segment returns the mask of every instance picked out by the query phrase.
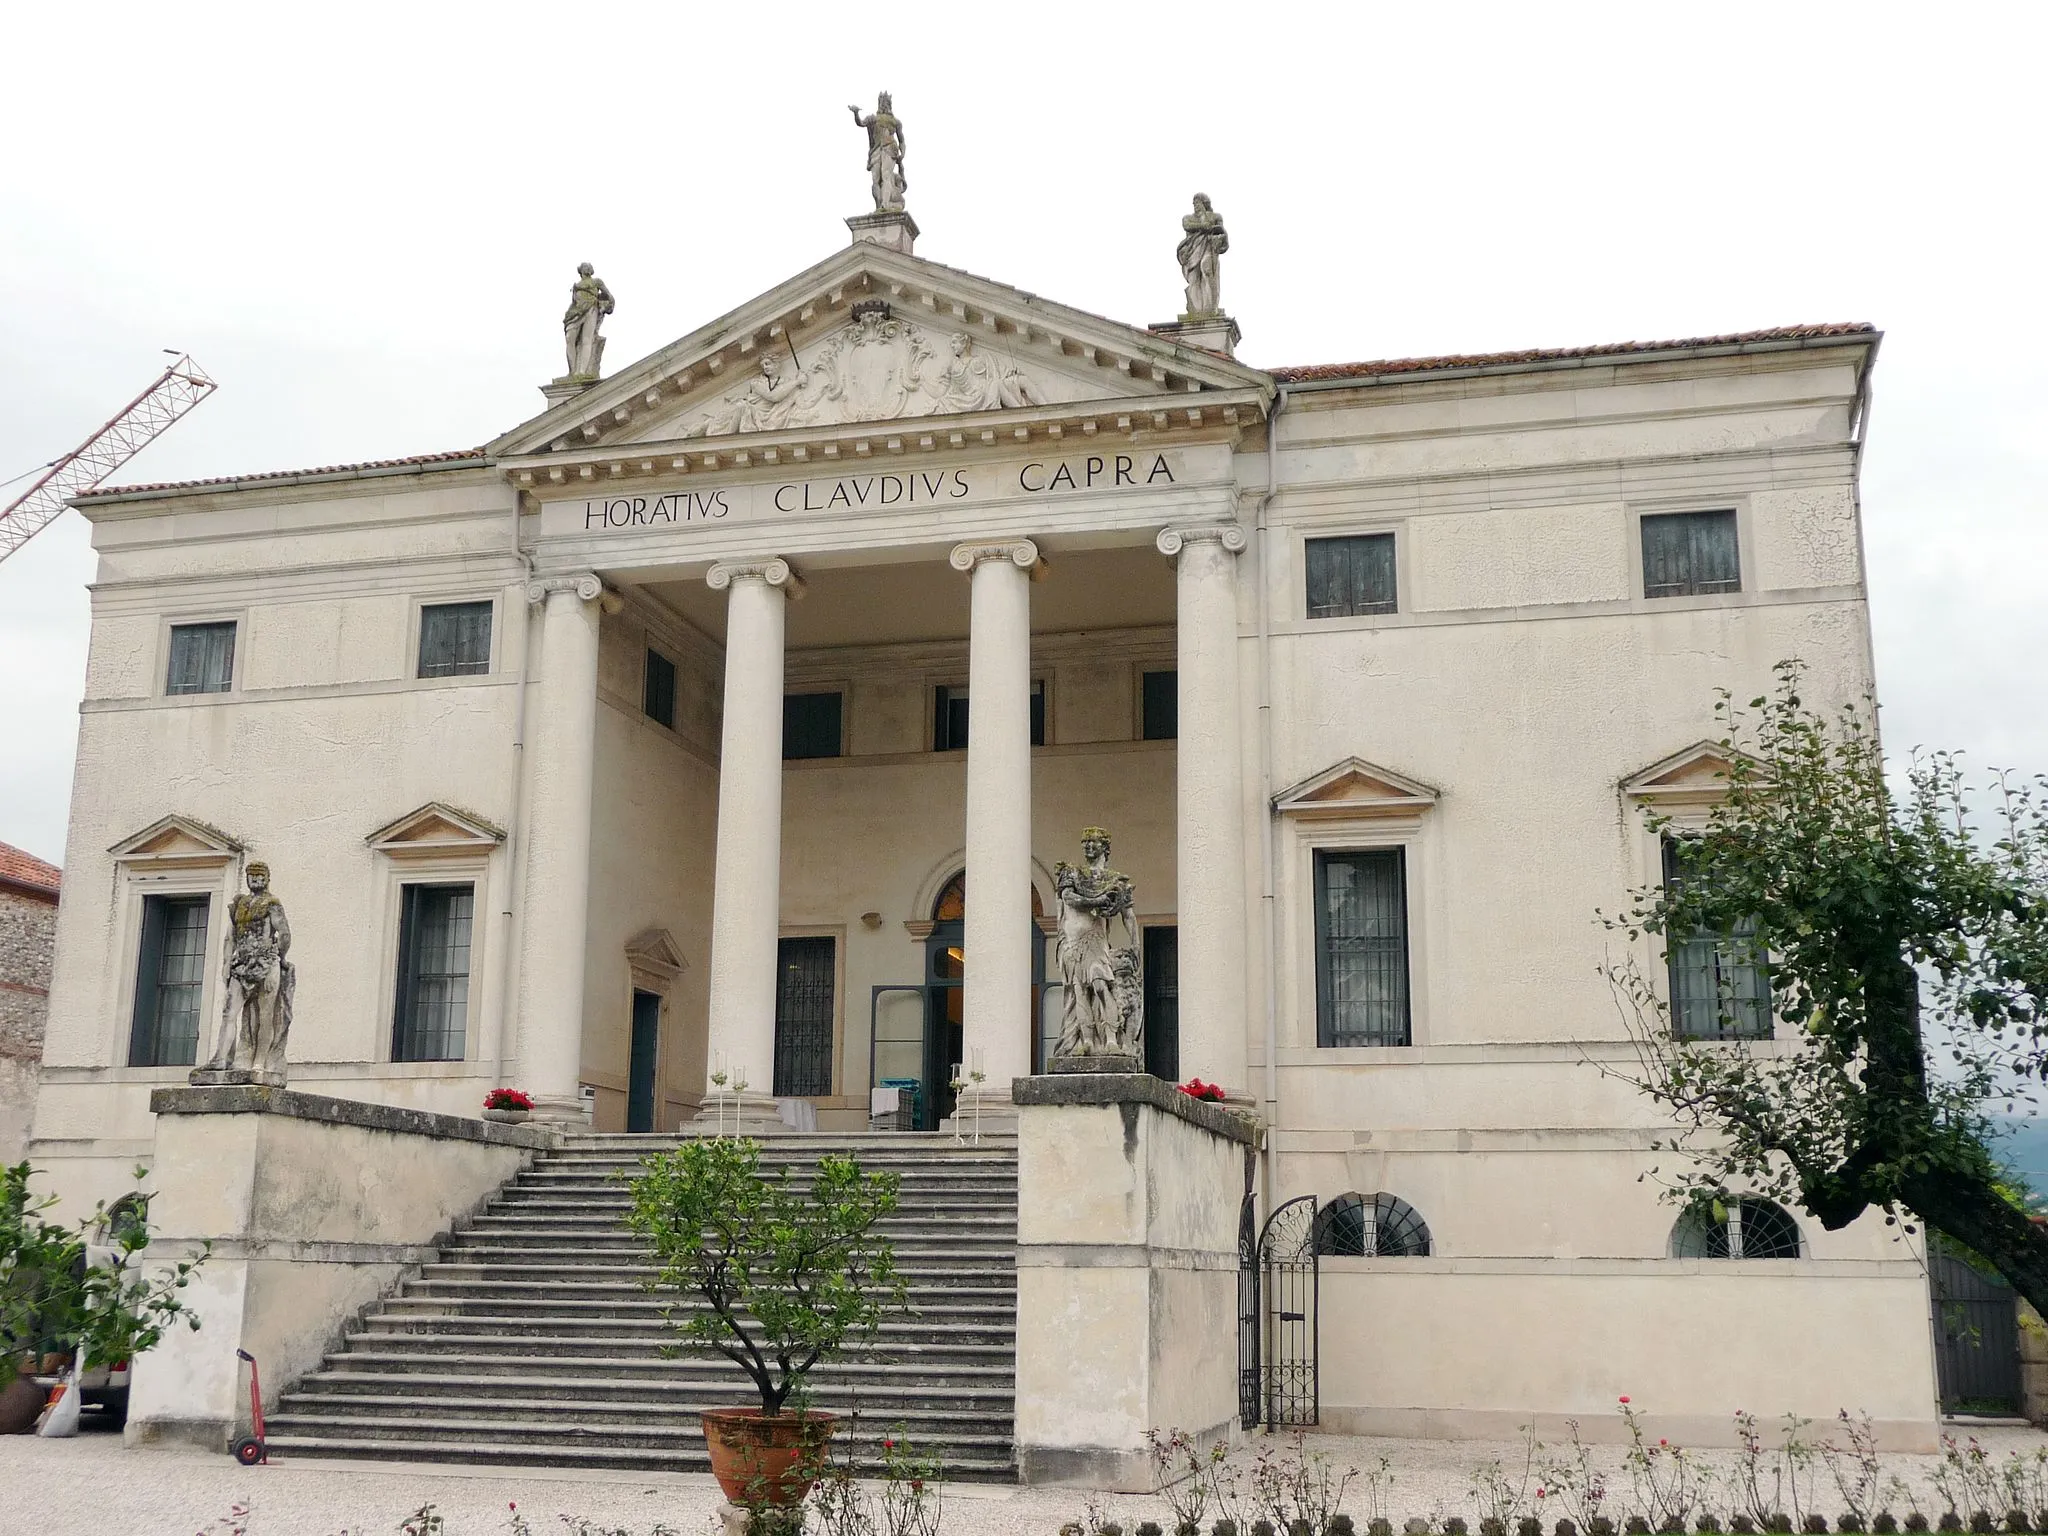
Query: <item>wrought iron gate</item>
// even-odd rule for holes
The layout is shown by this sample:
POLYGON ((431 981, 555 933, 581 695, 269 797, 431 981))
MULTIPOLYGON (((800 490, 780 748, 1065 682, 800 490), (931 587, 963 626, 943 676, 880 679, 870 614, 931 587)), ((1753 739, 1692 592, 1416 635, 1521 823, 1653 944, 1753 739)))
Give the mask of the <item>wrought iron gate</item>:
POLYGON ((1928 1260, 1937 1336, 1937 1371, 1941 1407, 1945 1413, 2018 1413, 2022 1398, 2016 1295, 2004 1282, 1937 1248, 1930 1252, 1928 1260))
POLYGON ((1315 1243, 1317 1202, 1312 1194, 1283 1203, 1269 1215, 1259 1241, 1259 1278, 1262 1295, 1261 1381, 1265 1422, 1269 1426, 1314 1426, 1319 1420, 1319 1269, 1315 1243))
POLYGON ((1246 1153, 1246 1187, 1241 1203, 1238 1239, 1239 1253, 1237 1336, 1238 1358, 1238 1395, 1241 1427, 1249 1429, 1259 1426, 1262 1410, 1262 1386, 1260 1368, 1260 1335, 1258 1235, 1254 1181, 1256 1166, 1255 1154, 1246 1153))

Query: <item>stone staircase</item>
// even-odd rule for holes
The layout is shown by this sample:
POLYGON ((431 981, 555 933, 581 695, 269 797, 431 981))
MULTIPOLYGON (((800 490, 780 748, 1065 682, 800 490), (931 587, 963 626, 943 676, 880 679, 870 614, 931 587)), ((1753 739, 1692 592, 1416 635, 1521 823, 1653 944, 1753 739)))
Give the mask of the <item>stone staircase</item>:
MULTIPOLYGON (((286 1392, 268 1422, 270 1448, 279 1455, 634 1469, 708 1470, 698 1411, 759 1402, 739 1368, 719 1356, 664 1358, 660 1347, 675 1337, 641 1279, 650 1273, 638 1240, 622 1223, 630 1201, 624 1181, 644 1154, 676 1144, 668 1137, 586 1134, 544 1154, 459 1227, 436 1261, 366 1312, 319 1368, 286 1392)), ((865 1169, 901 1175, 901 1205, 883 1226, 892 1238, 914 1312, 885 1321, 873 1346, 816 1368, 811 1377, 815 1407, 860 1417, 850 1432, 858 1461, 877 1464, 881 1438, 898 1430, 914 1448, 939 1455, 953 1479, 1010 1481, 1014 1476, 1016 1153, 1014 1137, 964 1145, 943 1134, 798 1135, 763 1141, 761 1164, 804 1181, 823 1152, 851 1153, 865 1169)))

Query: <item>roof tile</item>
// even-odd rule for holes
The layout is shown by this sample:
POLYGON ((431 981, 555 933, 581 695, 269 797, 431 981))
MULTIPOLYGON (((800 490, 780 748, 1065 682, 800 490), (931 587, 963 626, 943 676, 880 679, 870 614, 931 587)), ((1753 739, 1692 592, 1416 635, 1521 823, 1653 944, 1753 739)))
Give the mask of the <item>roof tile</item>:
POLYGON ((8 844, 0 843, 0 882, 22 885, 55 893, 59 890, 61 882, 61 869, 8 844))

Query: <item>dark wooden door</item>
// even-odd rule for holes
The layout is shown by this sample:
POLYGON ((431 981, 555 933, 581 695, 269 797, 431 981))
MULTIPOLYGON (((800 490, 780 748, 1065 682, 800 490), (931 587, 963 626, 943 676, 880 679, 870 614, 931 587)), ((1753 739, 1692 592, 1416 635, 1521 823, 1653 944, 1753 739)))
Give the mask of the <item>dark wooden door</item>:
POLYGON ((1936 1326, 1938 1385, 1944 1413, 2019 1413, 2022 1399, 2016 1294, 2008 1284, 1937 1248, 1929 1256, 1929 1267, 1936 1326))
POLYGON ((630 1133, 646 1133, 654 1130, 661 997, 656 994, 637 990, 633 992, 626 1129, 630 1133))
POLYGON ((1143 1040, 1146 1072, 1170 1082, 1178 1082, 1178 934, 1176 925, 1151 925, 1142 930, 1143 1000, 1143 1040))

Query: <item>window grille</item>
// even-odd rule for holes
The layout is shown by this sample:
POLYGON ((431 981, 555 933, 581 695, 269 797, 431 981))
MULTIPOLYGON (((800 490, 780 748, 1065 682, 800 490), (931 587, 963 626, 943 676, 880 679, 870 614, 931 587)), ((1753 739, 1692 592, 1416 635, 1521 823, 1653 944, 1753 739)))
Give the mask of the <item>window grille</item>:
MULTIPOLYGON (((1773 1035, 1772 996, 1766 955, 1756 940, 1754 920, 1746 920, 1719 934, 1702 927, 1685 936, 1666 935, 1669 996, 1673 1034, 1679 1038, 1708 1040, 1767 1039, 1773 1035)), ((1668 838, 1663 843, 1663 871, 1666 886, 1675 890, 1684 880, 1683 864, 1676 841, 1668 838)))
POLYGON ((1797 1259, 1801 1253, 1799 1229, 1791 1215, 1775 1204, 1752 1196, 1689 1206, 1673 1227, 1669 1249, 1673 1258, 1710 1259, 1797 1259))
POLYGON ((784 695, 782 756, 786 760, 833 758, 843 755, 843 695, 836 691, 784 695))
POLYGON ((1314 884, 1319 1046, 1404 1046, 1410 1044, 1410 1020, 1404 849, 1317 853, 1314 884))
MULTIPOLYGON (((969 706, 968 689, 964 686, 938 686, 934 700, 934 751, 962 750, 968 746, 969 706)), ((1043 681, 1034 681, 1031 686, 1030 703, 1030 745, 1036 747, 1045 745, 1045 699, 1043 681)))
POLYGON ((172 695, 228 692, 232 683, 236 627, 233 621, 171 626, 166 692, 172 695))
POLYGON ((1142 676, 1142 740, 1169 740, 1177 738, 1177 671, 1145 671, 1142 676))
POLYGON ((129 1059, 130 1066, 188 1066, 195 1063, 205 976, 209 900, 207 896, 145 896, 129 1059))
POLYGON ((1741 590, 1736 514, 1732 509, 1644 516, 1640 520, 1645 596, 1650 598, 1736 592, 1741 590))
POLYGON ((462 1060, 465 1054, 473 901, 473 885, 405 885, 402 902, 399 979, 393 1052, 394 1061, 462 1060))
POLYGON ((1412 1205, 1382 1191, 1368 1198, 1352 1192, 1338 1197, 1319 1210, 1315 1240, 1317 1253, 1330 1256, 1386 1257, 1428 1257, 1432 1251, 1432 1239, 1426 1223, 1412 1205))
POLYGON ((420 643, 418 676, 422 678, 486 674, 490 669, 492 605, 491 601, 428 605, 421 609, 420 643))
POLYGON ((773 1093, 778 1097, 830 1095, 831 1091, 834 1024, 835 941, 831 936, 781 938, 778 947, 773 1093))
POLYGON ((675 725, 677 670, 671 660, 650 648, 646 650, 643 689, 643 711, 646 716, 665 728, 673 729, 675 725))
POLYGON ((1305 540, 1307 616, 1313 618, 1392 614, 1397 611, 1395 534, 1385 533, 1359 536, 1305 540))

